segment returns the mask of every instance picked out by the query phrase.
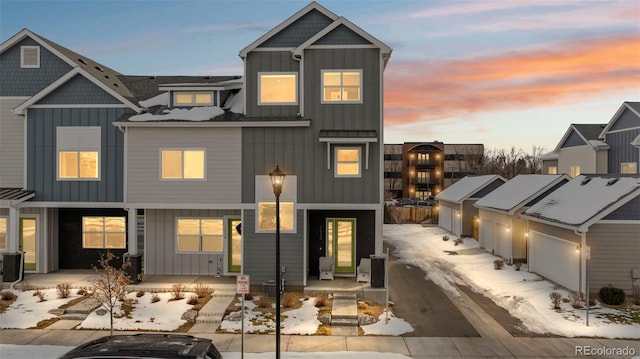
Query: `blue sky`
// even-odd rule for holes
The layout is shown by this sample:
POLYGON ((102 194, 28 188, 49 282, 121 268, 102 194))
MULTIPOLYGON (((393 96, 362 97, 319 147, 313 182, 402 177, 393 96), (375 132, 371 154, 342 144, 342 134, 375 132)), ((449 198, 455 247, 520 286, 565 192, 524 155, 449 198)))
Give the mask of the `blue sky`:
MULTIPOLYGON (((331 11, 350 20, 394 49, 385 74, 385 143, 440 140, 449 143, 484 143, 488 149, 516 147, 528 151, 535 145, 552 150, 571 123, 607 123, 624 101, 640 101, 640 1, 571 1, 551 0, 493 1, 372 1, 328 0, 319 2, 331 11)), ((131 75, 233 75, 242 73, 242 63, 238 55, 241 49, 306 5, 309 1, 233 1, 211 0, 186 1, 25 1, 0 0, 0 36, 1 42, 25 28, 119 71, 131 75)))

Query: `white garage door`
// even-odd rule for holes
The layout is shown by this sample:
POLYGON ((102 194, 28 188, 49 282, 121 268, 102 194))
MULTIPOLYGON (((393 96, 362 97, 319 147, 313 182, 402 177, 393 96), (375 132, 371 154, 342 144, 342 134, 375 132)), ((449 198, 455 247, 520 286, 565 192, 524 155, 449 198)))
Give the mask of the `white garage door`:
POLYGON ((441 206, 440 205, 439 220, 439 226, 444 229, 450 232, 451 232, 451 209, 447 207, 441 206))
POLYGON ((479 242, 481 247, 486 249, 490 251, 493 250, 493 222, 487 219, 482 218, 480 222, 479 237, 480 237, 479 242))
POLYGON ((576 244, 568 241, 537 232, 532 231, 530 236, 529 247, 529 270, 539 274, 571 290, 579 290, 579 277, 580 255, 576 253, 576 244))
POLYGON ((456 210, 452 210, 451 218, 452 220, 452 233, 457 236, 460 236, 462 231, 461 228, 461 223, 462 223, 461 219, 461 215, 460 211, 456 210))
POLYGON ((507 230, 509 226, 499 223, 495 224, 494 236, 495 254, 503 257, 508 260, 512 258, 511 251, 511 232, 507 230))

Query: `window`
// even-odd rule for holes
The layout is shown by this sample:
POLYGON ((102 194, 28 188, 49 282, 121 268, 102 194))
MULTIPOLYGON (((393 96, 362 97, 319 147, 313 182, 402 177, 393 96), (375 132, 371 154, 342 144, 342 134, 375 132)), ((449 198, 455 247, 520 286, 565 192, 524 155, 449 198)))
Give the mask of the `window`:
MULTIPOLYGON (((276 206, 275 202, 258 202, 258 219, 259 217, 258 228, 259 231, 276 231, 276 206)), ((291 232, 295 230, 294 223, 295 219, 294 202, 280 202, 280 230, 286 232, 291 232)))
POLYGON ((570 169, 570 176, 572 177, 576 177, 576 176, 580 175, 580 166, 571 166, 570 169))
POLYGON ((161 179, 178 180, 182 180, 205 179, 205 150, 199 149, 166 149, 161 151, 161 179))
POLYGON ((83 248, 96 248, 100 249, 104 248, 113 249, 122 249, 126 248, 126 217, 82 217, 82 224, 83 248))
POLYGON ((209 92, 202 93, 198 93, 176 92, 174 95, 174 105, 199 106, 213 106, 213 94, 209 92))
POLYGON ((6 251, 8 243, 7 242, 7 218, 5 217, 0 217, 0 251, 6 251))
POLYGON ((360 164, 360 147, 335 147, 335 158, 336 162, 335 171, 335 177, 360 177, 361 173, 360 172, 361 165, 360 164))
POLYGON ((297 73, 259 73, 258 85, 259 87, 258 101, 260 105, 283 105, 297 104, 297 73))
POLYGON ((21 68, 40 68, 40 46, 21 46, 21 68))
POLYGON ((633 174, 637 173, 637 163, 633 162, 628 162, 630 163, 621 163, 621 173, 624 174, 633 174))
POLYGON ((223 252, 223 220, 211 218, 177 218, 176 232, 177 252, 223 252))
POLYGON ((58 180, 100 180, 100 161, 101 127, 58 127, 56 138, 57 142, 58 172, 58 180))
POLYGON ((548 169, 548 174, 557 174, 557 166, 549 166, 548 169))
POLYGON ((361 103, 362 101, 361 95, 362 83, 362 70, 322 70, 322 103, 361 103))

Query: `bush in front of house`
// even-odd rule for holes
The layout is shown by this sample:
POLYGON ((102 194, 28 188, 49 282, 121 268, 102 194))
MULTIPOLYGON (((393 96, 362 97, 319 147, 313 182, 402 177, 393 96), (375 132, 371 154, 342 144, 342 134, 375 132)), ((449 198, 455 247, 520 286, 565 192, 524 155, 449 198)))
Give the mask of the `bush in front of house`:
POLYGON ((10 291, 4 291, 0 292, 0 299, 6 301, 11 301, 17 299, 17 295, 10 291))
POLYGON ((444 241, 448 241, 449 240, 449 236, 446 235, 442 237, 443 242, 444 241))
POLYGON ((557 309, 555 310, 561 309, 561 305, 562 297, 561 293, 553 291, 550 295, 549 295, 553 309, 557 309))
POLYGON ((603 303, 610 305, 620 305, 624 303, 626 296, 622 289, 609 286, 610 287, 605 287, 601 288, 599 292, 599 296, 603 303))
POLYGON ((500 259, 495 259, 493 263, 494 263, 494 268, 495 270, 499 270, 503 269, 504 265, 504 261, 500 259))

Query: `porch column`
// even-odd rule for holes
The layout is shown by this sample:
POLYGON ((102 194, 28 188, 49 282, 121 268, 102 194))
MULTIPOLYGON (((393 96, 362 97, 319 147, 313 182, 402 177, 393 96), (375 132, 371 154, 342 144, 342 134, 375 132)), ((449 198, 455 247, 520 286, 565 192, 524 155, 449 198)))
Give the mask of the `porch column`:
POLYGON ((127 245, 128 251, 127 251, 129 255, 134 255, 138 254, 137 237, 137 208, 129 208, 127 218, 128 223, 127 224, 128 231, 127 232, 127 245))
POLYGON ((8 232, 8 248, 7 246, 8 253, 17 253, 19 246, 19 210, 13 206, 9 205, 8 232))

